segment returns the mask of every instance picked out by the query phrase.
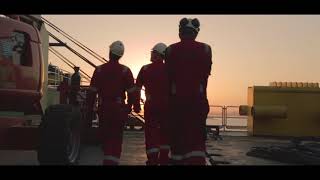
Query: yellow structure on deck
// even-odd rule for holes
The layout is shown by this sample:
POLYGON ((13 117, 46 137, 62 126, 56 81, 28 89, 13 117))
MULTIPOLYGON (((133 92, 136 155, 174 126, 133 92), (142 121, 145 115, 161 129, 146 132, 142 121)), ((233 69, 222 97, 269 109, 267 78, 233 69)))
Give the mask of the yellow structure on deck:
POLYGON ((303 137, 320 136, 320 89, 318 83, 275 82, 271 82, 269 86, 254 86, 248 88, 248 106, 240 106, 239 111, 241 115, 248 115, 248 131, 249 135, 260 136, 280 136, 303 137))

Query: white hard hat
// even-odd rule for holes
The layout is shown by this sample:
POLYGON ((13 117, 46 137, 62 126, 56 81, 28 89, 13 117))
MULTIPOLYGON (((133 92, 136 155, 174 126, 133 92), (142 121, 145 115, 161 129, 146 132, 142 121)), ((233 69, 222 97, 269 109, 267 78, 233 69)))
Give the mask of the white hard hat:
POLYGON ((114 54, 121 57, 122 55, 123 57, 124 51, 124 46, 122 42, 120 41, 117 41, 113 42, 110 46, 110 51, 114 54))
POLYGON ((198 19, 196 18, 193 19, 189 18, 185 18, 181 19, 179 24, 179 28, 190 28, 196 31, 197 32, 199 32, 200 28, 198 27, 200 27, 200 23, 198 19))
POLYGON ((159 43, 155 45, 152 49, 152 51, 155 51, 162 55, 165 55, 165 51, 167 47, 164 43, 159 43))

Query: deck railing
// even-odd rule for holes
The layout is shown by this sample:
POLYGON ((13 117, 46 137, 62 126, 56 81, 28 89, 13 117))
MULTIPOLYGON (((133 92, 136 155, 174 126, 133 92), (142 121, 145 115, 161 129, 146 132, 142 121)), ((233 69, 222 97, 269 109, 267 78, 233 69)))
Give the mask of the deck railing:
POLYGON ((246 131, 247 129, 247 116, 241 116, 239 113, 239 106, 235 106, 215 105, 210 105, 210 111, 207 118, 207 125, 213 125, 220 126, 221 131, 246 131))

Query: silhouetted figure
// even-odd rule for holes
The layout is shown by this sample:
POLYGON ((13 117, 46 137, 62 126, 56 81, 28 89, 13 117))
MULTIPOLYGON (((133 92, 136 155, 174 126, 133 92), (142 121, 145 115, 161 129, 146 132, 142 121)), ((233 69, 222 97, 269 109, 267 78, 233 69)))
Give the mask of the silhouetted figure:
POLYGON ((146 101, 144 105, 145 133, 146 152, 148 160, 146 163, 148 165, 167 165, 169 160, 169 153, 170 147, 168 144, 168 137, 167 139, 168 131, 167 126, 169 117, 168 116, 168 104, 169 98, 167 93, 169 88, 168 76, 165 65, 163 61, 165 55, 166 45, 162 43, 157 43, 153 48, 151 54, 151 64, 148 64, 142 67, 138 75, 135 85, 137 89, 137 96, 136 101, 134 105, 134 110, 136 113, 140 112, 140 105, 141 89, 143 85, 145 87, 146 101))
POLYGON ((100 102, 98 107, 99 125, 99 138, 102 142, 102 147, 104 154, 103 165, 118 165, 122 151, 123 133, 125 121, 128 119, 128 115, 131 111, 132 105, 134 102, 134 79, 131 70, 126 66, 119 63, 120 58, 124 55, 124 44, 120 41, 115 41, 110 45, 109 54, 109 62, 101 65, 96 68, 93 74, 90 85, 90 90, 91 92, 87 100, 89 115, 93 113, 92 112, 97 94, 98 94, 100 102), (127 98, 125 93, 125 92, 127 92, 127 98), (124 102, 127 99, 127 103, 124 102))
POLYGON ((68 78, 64 78, 63 80, 58 87, 58 91, 60 92, 60 104, 68 104, 68 99, 69 89, 68 78))
POLYGON ((73 75, 71 77, 71 88, 69 100, 70 104, 77 105, 78 105, 77 96, 78 93, 80 89, 80 85, 81 79, 79 71, 79 67, 74 67, 74 71, 75 71, 73 75))
POLYGON ((170 97, 169 101, 170 105, 170 125, 171 157, 174 164, 195 165, 205 165, 206 150, 205 139, 206 118, 209 111, 209 105, 206 92, 208 76, 210 75, 212 60, 211 48, 207 44, 195 41, 199 31, 200 22, 196 19, 190 19, 184 18, 180 20, 179 29, 179 36, 181 41, 171 45, 167 48, 165 61, 168 69, 170 86, 170 97))

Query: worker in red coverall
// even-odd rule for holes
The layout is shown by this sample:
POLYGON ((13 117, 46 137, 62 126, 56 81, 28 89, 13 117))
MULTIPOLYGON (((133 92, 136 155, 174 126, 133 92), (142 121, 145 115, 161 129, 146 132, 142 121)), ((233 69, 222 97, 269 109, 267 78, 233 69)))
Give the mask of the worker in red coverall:
POLYGON ((169 160, 168 156, 170 148, 167 141, 168 129, 167 130, 168 118, 168 94, 169 88, 168 75, 166 71, 164 61, 163 63, 166 48, 167 46, 162 43, 157 43, 153 48, 151 54, 151 63, 146 65, 142 67, 138 75, 135 86, 138 94, 136 101, 134 105, 134 110, 136 113, 140 112, 140 92, 143 85, 145 89, 146 100, 144 106, 145 131, 145 135, 146 153, 148 159, 146 163, 148 165, 167 165, 169 160))
POLYGON ((70 85, 69 100, 69 104, 77 105, 79 104, 78 99, 78 94, 80 90, 81 82, 81 78, 79 70, 80 70, 80 67, 76 67, 75 65, 74 70, 74 72, 71 77, 70 81, 70 85))
POLYGON ((104 156, 103 165, 118 165, 122 150, 122 143, 124 124, 128 117, 128 115, 131 111, 132 105, 134 101, 134 79, 131 70, 127 67, 119 63, 119 59, 124 55, 124 44, 120 41, 115 41, 110 46, 109 57, 110 61, 109 62, 97 67, 94 72, 91 81, 90 88, 91 92, 88 98, 88 110, 92 112, 96 95, 97 93, 99 97, 99 106, 98 110, 99 122, 99 136, 102 141, 103 145, 104 156), (125 102, 126 96, 125 92, 127 92, 128 97, 127 104, 125 102))
POLYGON ((68 98, 69 88, 70 90, 68 83, 68 78, 65 77, 58 87, 58 89, 57 89, 60 93, 60 104, 68 104, 68 98))
POLYGON ((209 105, 206 91, 208 78, 211 71, 212 60, 211 47, 207 44, 195 41, 199 31, 200 23, 197 19, 190 19, 184 18, 180 20, 179 29, 179 36, 181 41, 171 45, 167 48, 166 53, 165 63, 168 69, 170 85, 170 134, 171 158, 174 164, 181 165, 205 165, 205 153, 206 149, 205 144, 205 130, 206 120, 209 110, 209 105))

